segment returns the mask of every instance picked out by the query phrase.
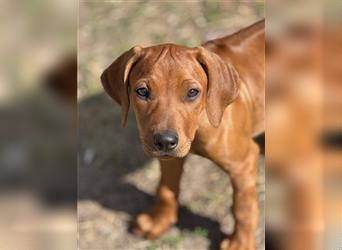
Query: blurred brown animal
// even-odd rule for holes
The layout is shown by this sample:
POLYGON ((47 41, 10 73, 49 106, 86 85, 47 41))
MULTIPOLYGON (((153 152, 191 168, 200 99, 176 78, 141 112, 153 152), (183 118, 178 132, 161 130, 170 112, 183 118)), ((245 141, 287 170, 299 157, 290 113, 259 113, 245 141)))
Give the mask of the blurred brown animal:
POLYGON ((103 87, 113 99, 122 106, 121 121, 124 126, 129 108, 131 104, 135 112, 141 141, 147 154, 159 158, 161 169, 161 178, 157 193, 156 203, 148 212, 140 214, 136 220, 135 233, 153 239, 158 237, 177 221, 177 199, 179 192, 179 185, 185 158, 190 153, 201 155, 211 160, 230 175, 234 190, 234 199, 233 212, 236 223, 232 238, 224 240, 221 244, 221 249, 255 249, 255 236, 258 214, 258 207, 256 191, 257 162, 259 150, 252 137, 264 131, 264 19, 229 36, 207 42, 200 47, 189 48, 172 44, 166 44, 145 48, 137 46, 121 55, 105 70, 101 77, 103 87))
MULTIPOLYGON (((272 234, 281 235, 280 240, 276 239, 278 248, 291 250, 322 249, 332 248, 323 245, 323 239, 326 235, 329 217, 334 217, 335 222, 338 216, 332 216, 329 206, 336 206, 335 201, 329 200, 336 191, 324 183, 332 183, 341 177, 341 148, 338 144, 341 140, 340 134, 341 118, 341 84, 342 77, 341 65, 342 53, 338 53, 341 49, 342 34, 340 26, 328 28, 320 25, 314 24, 309 23, 293 24, 288 25, 284 31, 276 36, 268 38, 266 49, 266 68, 267 82, 266 87, 267 99, 266 112, 267 150, 266 161, 268 180, 275 179, 280 183, 284 184, 289 195, 284 204, 288 205, 285 217, 285 223, 275 223, 270 220, 266 228, 273 230, 272 234)), ((268 201, 272 199, 269 195, 268 201)))
POLYGON ((73 106, 76 106, 77 102, 77 55, 72 55, 74 56, 69 56, 65 58, 57 65, 48 72, 44 79, 44 86, 60 99, 61 101, 73 106))
MULTIPOLYGON (((286 206, 282 222, 276 225, 274 221, 268 220, 267 229, 274 235, 280 235, 281 240, 277 240, 277 248, 293 250, 322 249, 324 248, 316 246, 317 237, 322 230, 321 205, 322 201, 321 184, 322 172, 318 141, 321 123, 321 96, 322 92, 320 78, 322 73, 320 55, 320 40, 316 31, 304 26, 293 28, 281 37, 267 41, 266 52, 266 73, 267 77, 266 92, 267 96, 266 111, 266 127, 267 135, 266 142, 267 154, 265 159, 267 168, 268 180, 275 179, 286 188, 287 199, 283 196, 283 201, 286 206)), ((269 201, 272 201, 272 197, 268 196, 269 201)), ((271 209, 267 210, 271 213, 271 209)), ((271 236, 268 240, 272 240, 271 236)))
POLYGON ((69 121, 70 134, 73 140, 76 140, 77 130, 77 79, 77 55, 70 55, 65 57, 57 64, 48 71, 46 75, 44 75, 42 84, 45 89, 59 101, 59 103, 65 105, 68 113, 69 121))

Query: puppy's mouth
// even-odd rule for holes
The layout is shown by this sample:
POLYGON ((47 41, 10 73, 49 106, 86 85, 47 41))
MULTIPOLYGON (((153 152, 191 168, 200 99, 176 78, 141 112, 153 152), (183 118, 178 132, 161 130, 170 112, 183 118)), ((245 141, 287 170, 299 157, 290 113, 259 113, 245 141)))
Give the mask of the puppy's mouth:
POLYGON ((153 148, 147 143, 142 140, 143 148, 146 154, 151 157, 157 158, 163 160, 170 160, 174 158, 181 158, 186 156, 190 150, 190 147, 191 143, 189 142, 185 143, 182 145, 180 145, 174 150, 166 152, 157 150, 153 148))
POLYGON ((156 152, 151 152, 153 156, 154 157, 155 157, 162 160, 170 160, 174 158, 178 158, 177 157, 176 155, 172 153, 168 153, 155 151, 156 152))

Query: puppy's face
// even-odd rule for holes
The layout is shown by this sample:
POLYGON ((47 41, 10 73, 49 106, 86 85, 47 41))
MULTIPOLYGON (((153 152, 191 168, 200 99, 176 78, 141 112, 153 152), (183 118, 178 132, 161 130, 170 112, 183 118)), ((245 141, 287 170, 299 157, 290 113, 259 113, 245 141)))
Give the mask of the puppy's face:
POLYGON ((129 92, 130 102, 135 112, 141 140, 145 150, 149 154, 156 157, 166 158, 173 157, 183 157, 188 153, 198 125, 198 121, 204 109, 207 90, 207 80, 205 72, 190 49, 168 45, 164 45, 146 49, 140 60, 136 63, 131 71, 129 78, 129 92))
POLYGON ((123 54, 110 65, 101 76, 102 83, 105 89, 122 107, 121 119, 124 126, 130 105, 134 108, 141 141, 147 154, 164 159, 175 157, 184 157, 189 151, 201 118, 206 114, 209 121, 214 127, 218 127, 226 106, 234 100, 237 95, 238 85, 238 75, 231 65, 227 65, 215 54, 201 47, 197 48, 190 48, 169 44, 164 44, 147 48, 135 47, 123 54))

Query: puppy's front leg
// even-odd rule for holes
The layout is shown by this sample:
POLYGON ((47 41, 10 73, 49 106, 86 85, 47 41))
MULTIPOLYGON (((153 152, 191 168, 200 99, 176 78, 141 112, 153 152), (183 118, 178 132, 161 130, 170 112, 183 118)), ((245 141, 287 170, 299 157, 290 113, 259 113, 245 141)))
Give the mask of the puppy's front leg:
POLYGON ((225 169, 229 172, 234 190, 233 209, 233 213, 235 220, 235 229, 232 238, 224 240, 221 244, 221 249, 228 250, 256 250, 255 241, 255 235, 257 224, 258 212, 258 208, 256 188, 257 168, 256 164, 259 156, 259 147, 253 142, 251 142, 249 151, 246 157, 243 161, 235 163, 225 169))
POLYGON ((179 186, 181 177, 183 170, 183 165, 186 158, 175 158, 170 160, 160 160, 161 178, 157 192, 156 197, 156 201, 153 207, 146 213, 142 213, 137 217, 134 232, 139 235, 151 239, 156 239, 163 233, 173 224, 177 223, 177 217, 179 186))

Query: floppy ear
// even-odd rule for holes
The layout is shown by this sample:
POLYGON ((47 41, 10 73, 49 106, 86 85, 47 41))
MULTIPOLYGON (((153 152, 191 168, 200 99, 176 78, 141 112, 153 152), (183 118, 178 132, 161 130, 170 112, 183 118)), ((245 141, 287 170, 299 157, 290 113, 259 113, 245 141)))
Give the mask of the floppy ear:
POLYGON ((105 90, 117 103, 121 105, 121 125, 124 127, 126 123, 129 109, 129 104, 128 81, 128 77, 131 69, 134 64, 139 58, 143 49, 139 46, 137 46, 127 51, 119 57, 102 73, 101 77, 101 81, 103 86, 105 90))
POLYGON ((198 49, 197 59, 203 67, 208 79, 207 91, 206 110, 209 121, 215 128, 219 126, 225 109, 229 104, 233 102, 238 95, 238 91, 240 83, 240 80, 237 71, 233 67, 233 66, 226 63, 216 54, 200 46, 198 49))

